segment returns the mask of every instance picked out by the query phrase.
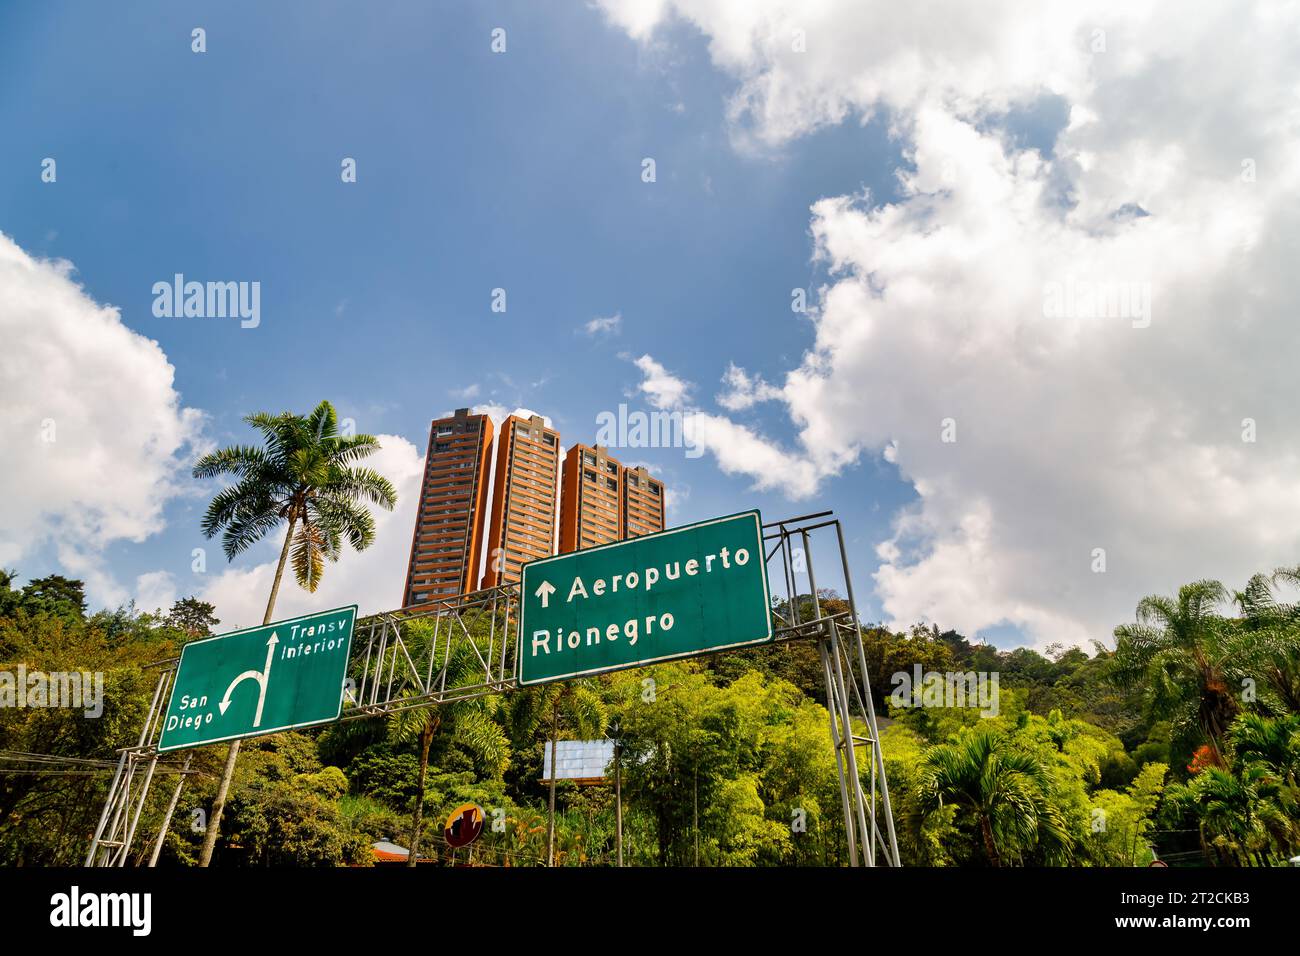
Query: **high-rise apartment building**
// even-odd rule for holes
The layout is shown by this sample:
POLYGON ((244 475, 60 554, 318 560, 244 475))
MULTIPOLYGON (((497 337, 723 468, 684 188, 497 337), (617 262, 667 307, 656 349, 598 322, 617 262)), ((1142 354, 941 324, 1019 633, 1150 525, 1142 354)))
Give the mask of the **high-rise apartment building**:
POLYGON ((457 409, 452 416, 432 421, 424 475, 403 599, 404 607, 435 599, 471 591, 478 572, 483 527, 485 523, 493 426, 487 415, 471 414, 468 409, 457 409))
POLYGON ((555 514, 559 459, 559 432, 545 426, 543 417, 535 415, 527 419, 512 415, 503 423, 498 437, 491 524, 486 540, 487 564, 480 588, 519 581, 522 565, 528 561, 554 554, 555 514))
POLYGON ((624 538, 631 538, 664 530, 665 522, 665 491, 663 482, 651 476, 643 465, 634 469, 628 468, 623 469, 622 525, 624 538))
POLYGON ((566 553, 620 540, 623 536, 623 474, 625 469, 600 446, 579 445, 569 447, 565 456, 561 483, 559 552, 566 553))
POLYGON ((560 552, 564 553, 593 547, 664 530, 665 521, 665 499, 663 483, 649 474, 645 467, 627 468, 600 446, 575 445, 566 452, 561 488, 560 531, 560 552))

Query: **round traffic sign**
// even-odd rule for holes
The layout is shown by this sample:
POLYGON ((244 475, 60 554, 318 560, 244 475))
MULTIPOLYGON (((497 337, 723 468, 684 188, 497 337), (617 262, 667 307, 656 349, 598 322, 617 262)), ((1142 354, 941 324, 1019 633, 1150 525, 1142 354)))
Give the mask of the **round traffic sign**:
POLYGON ((477 839, 483 829, 485 817, 483 810, 476 803, 467 803, 458 807, 449 815, 444 828, 444 836, 448 845, 453 848, 465 847, 477 839))

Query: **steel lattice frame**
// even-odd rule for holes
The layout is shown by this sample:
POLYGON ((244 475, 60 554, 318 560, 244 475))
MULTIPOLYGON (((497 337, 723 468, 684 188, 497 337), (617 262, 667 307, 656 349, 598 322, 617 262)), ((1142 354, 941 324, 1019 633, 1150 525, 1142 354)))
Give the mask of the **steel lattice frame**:
MULTIPOLYGON (((777 566, 786 590, 784 613, 774 608, 774 641, 816 640, 821 661, 851 865, 899 865, 899 855, 842 528, 830 511, 764 525, 764 539, 771 547, 766 556, 770 580, 777 566), (847 612, 823 613, 811 557, 813 535, 834 528, 849 608, 847 612), (866 750, 865 789, 858 750, 866 750), (798 588, 798 575, 807 574, 807 591, 798 588)), ((509 692, 515 689, 520 590, 518 584, 508 584, 359 619, 340 720, 353 720, 509 692), (450 668, 454 648, 473 655, 472 666, 461 673, 450 668), (414 623, 421 625, 418 637, 411 632, 414 623)), ((123 750, 85 864, 89 866, 125 866, 158 763, 157 743, 178 658, 165 663, 138 744, 123 750)), ((191 761, 187 758, 153 846, 149 866, 155 865, 191 761)))
POLYGON ((829 511, 765 525, 765 540, 773 544, 766 557, 771 577, 773 559, 779 556, 786 593, 785 616, 774 609, 779 625, 775 629, 775 640, 816 639, 826 688, 831 740, 835 750, 845 828, 848 839, 851 866, 874 866, 883 859, 876 852, 879 847, 886 865, 901 866, 878 730, 842 525, 829 511), (833 527, 849 606, 847 612, 824 614, 812 558, 812 535, 833 527), (859 747, 868 751, 867 788, 865 792, 858 757, 859 747), (801 592, 797 579, 801 569, 808 579, 807 592, 801 592), (864 733, 854 733, 854 720, 861 725, 864 733), (880 826, 881 816, 886 824, 883 833, 880 826))
POLYGON ((516 688, 515 670, 519 585, 509 584, 471 593, 453 596, 415 607, 369 617, 359 621, 342 720, 373 716, 507 692, 516 688), (451 655, 455 646, 466 648, 474 655, 478 667, 458 680, 449 680, 451 655), (413 622, 432 625, 432 642, 412 642, 405 634, 413 622))

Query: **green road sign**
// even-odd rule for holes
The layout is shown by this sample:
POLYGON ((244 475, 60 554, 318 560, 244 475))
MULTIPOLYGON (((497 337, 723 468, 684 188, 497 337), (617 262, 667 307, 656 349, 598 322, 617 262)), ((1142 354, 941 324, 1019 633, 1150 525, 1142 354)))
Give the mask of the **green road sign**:
POLYGON ((751 511, 625 541, 530 562, 522 570, 518 681, 523 686, 767 642, 772 636, 769 593, 759 511, 751 511))
POLYGON ((168 751, 317 724, 337 719, 341 711, 344 681, 357 609, 355 605, 196 641, 184 646, 157 750, 168 751))

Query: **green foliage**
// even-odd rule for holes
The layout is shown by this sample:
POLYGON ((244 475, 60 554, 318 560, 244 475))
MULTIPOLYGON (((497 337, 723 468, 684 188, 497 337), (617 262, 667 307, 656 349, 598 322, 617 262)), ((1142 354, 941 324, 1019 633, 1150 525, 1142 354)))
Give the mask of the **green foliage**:
POLYGON ((1093 793, 1090 800, 1091 818, 1090 837, 1082 842, 1081 847, 1088 855, 1089 862, 1103 866, 1147 866, 1154 857, 1148 837, 1155 824, 1152 818, 1161 798, 1168 769, 1164 764, 1152 762, 1144 765, 1126 791, 1121 793, 1111 789, 1102 789, 1093 793))
POLYGON ((17 575, 16 571, 0 568, 0 616, 9 617, 21 610, 31 615, 48 614, 72 620, 79 620, 85 617, 86 606, 83 581, 55 575, 34 579, 17 591, 11 586, 17 575))
POLYGON ((212 635, 214 627, 220 623, 215 614, 215 607, 210 603, 191 597, 175 601, 164 622, 167 626, 180 631, 188 641, 212 635))
MULTIPOLYGON (((1279 865, 1300 850, 1300 717, 1289 705, 1297 611, 1275 593, 1291 579, 1256 577, 1234 601, 1241 614, 1229 618, 1225 593, 1202 581, 1173 598, 1144 600, 1136 624, 1118 629, 1118 649, 999 650, 932 627, 863 629, 902 861, 915 866, 1061 865, 1141 866, 1186 847, 1197 860, 1217 865, 1279 865), (924 671, 993 671, 1001 678, 997 717, 970 707, 898 707, 890 700, 895 675, 919 664, 924 671), (1218 760, 1201 770, 1190 755, 1217 735, 1218 760)), ((562 738, 620 738, 626 862, 630 865, 815 866, 847 863, 836 763, 828 738, 821 668, 815 644, 799 641, 364 719, 247 742, 233 782, 215 862, 219 865, 366 865, 378 839, 417 846, 421 862, 531 866, 545 863, 548 788, 541 780, 544 747, 554 731, 562 738), (471 852, 446 847, 442 826, 453 809, 472 800, 487 811, 489 824, 471 852)), ((124 608, 87 615, 79 583, 53 577, 15 589, 13 572, 0 573, 0 666, 104 672, 106 708, 97 720, 66 709, 0 708, 0 754, 34 753, 101 762, 82 773, 56 774, 9 756, 0 765, 0 865, 77 864, 94 827, 117 748, 133 743, 157 679, 156 663, 216 624, 211 607, 187 598, 163 616, 124 608)), ((616 856, 613 789, 557 784, 556 866, 612 865, 616 856)), ((210 808, 221 770, 221 748, 199 748, 162 852, 161 866, 194 864, 202 843, 201 814, 210 808)), ((163 757, 132 863, 146 859, 183 757, 163 757)), ((467 644, 455 640, 438 654, 450 683, 468 681, 480 665, 467 644)), ((435 637, 418 624, 403 633, 415 654, 435 637)), ((824 612, 837 613, 845 603, 827 591, 817 597, 824 612)), ((476 635, 494 623, 485 616, 464 623, 476 635)))
POLYGON ((833 756, 826 739, 827 715, 791 684, 751 672, 721 688, 698 664, 681 663, 612 675, 606 686, 624 746, 623 769, 625 797, 648 819, 655 845, 637 849, 636 859, 662 864, 738 865, 831 862, 840 851, 838 784, 833 756))
POLYGON ((1055 782, 1050 764, 1013 735, 990 728, 963 731, 954 741, 931 748, 926 754, 917 807, 924 817, 952 804, 956 807, 958 828, 968 826, 978 833, 983 862, 994 867, 1009 862, 1067 863, 1074 844, 1062 807, 1053 799, 1055 782))
POLYGON ((108 781, 108 769, 96 770, 71 762, 91 757, 110 765, 118 749, 136 742, 159 672, 146 666, 171 652, 171 633, 135 623, 116 634, 108 632, 100 615, 87 619, 81 612, 80 583, 58 578, 41 579, 18 592, 11 590, 12 572, 0 578, 0 604, 9 609, 0 619, 0 669, 11 675, 21 663, 28 671, 103 674, 102 713, 96 716, 68 707, 0 707, 0 748, 11 757, 0 762, 0 864, 72 865, 80 862, 86 850, 85 834, 93 830, 108 781), (38 766, 14 755, 49 755, 69 761, 38 766))
POLYGON ((1116 627, 1117 648, 1112 672, 1116 681, 1125 686, 1140 686, 1149 712, 1172 720, 1176 734, 1184 740, 1201 739, 1211 747, 1217 761, 1222 763, 1225 738, 1230 724, 1240 711, 1239 690, 1250 677, 1245 649, 1251 638, 1239 629, 1227 626, 1215 609, 1227 600, 1227 590, 1217 581, 1199 581, 1181 587, 1176 598, 1154 595, 1142 599, 1137 608, 1137 622, 1116 627))

